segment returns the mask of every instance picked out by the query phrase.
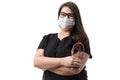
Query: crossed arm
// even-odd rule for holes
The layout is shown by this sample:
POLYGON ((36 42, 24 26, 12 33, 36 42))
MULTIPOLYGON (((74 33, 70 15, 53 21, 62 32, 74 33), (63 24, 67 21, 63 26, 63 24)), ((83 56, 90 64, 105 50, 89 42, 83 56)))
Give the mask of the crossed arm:
POLYGON ((73 56, 70 56, 62 58, 57 58, 45 57, 44 54, 44 49, 38 49, 36 52, 34 59, 34 66, 44 70, 48 70, 52 72, 57 74, 69 76, 70 75, 74 75, 80 73, 80 72, 84 67, 89 57, 89 55, 85 53, 83 56, 82 60, 76 58, 74 59, 73 56), (76 60, 78 61, 77 65, 79 65, 80 69, 81 70, 74 70, 69 67, 74 66, 77 64, 73 64, 74 60, 76 60))

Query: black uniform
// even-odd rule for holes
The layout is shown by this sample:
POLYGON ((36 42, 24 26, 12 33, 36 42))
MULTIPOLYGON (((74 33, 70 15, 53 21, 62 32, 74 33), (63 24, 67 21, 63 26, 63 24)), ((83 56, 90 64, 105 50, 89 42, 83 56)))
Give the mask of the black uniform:
MULTIPOLYGON (((57 33, 53 34, 49 34, 44 36, 38 47, 38 49, 44 49, 44 56, 49 57, 58 57, 56 58, 64 57, 70 55, 70 52, 72 47, 75 42, 75 40, 73 40, 71 36, 68 36, 64 38, 61 40, 57 37, 57 33)), ((59 75, 49 71, 48 70, 44 71, 43 78, 43 80, 87 80, 87 73, 85 69, 85 67, 79 74, 72 76, 67 76, 59 75)), ((90 58, 92 58, 92 56, 90 52, 90 47, 88 42, 85 46, 84 44, 85 50, 85 52, 90 55, 90 58)))

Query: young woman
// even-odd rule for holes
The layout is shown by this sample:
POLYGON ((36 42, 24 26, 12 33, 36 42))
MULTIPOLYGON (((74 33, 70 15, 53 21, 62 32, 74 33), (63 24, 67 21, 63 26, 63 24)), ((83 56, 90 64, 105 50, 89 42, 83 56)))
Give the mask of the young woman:
POLYGON ((90 51, 89 40, 86 33, 85 33, 81 19, 80 15, 79 10, 76 4, 72 2, 67 2, 63 4, 62 4, 58 12, 58 24, 61 29, 60 32, 56 33, 49 34, 44 36, 42 40, 39 45, 34 58, 34 66, 44 70, 43 76, 43 80, 87 80, 87 72, 85 69, 86 66, 85 65, 88 59, 88 58, 92 58, 90 51), (83 44, 85 49, 84 54, 82 59, 78 58, 79 57, 72 56, 70 55, 71 49, 74 43, 77 43, 75 42, 80 42, 83 44), (75 67, 79 67, 79 69, 72 69, 75 67))

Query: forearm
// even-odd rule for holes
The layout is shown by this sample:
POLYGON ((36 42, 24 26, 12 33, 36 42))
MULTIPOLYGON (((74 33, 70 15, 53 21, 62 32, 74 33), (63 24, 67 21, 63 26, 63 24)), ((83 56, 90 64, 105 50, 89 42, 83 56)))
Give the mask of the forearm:
POLYGON ((79 67, 81 69, 76 70, 75 71, 73 67, 73 71, 71 68, 65 67, 62 66, 62 67, 55 68, 50 70, 52 72, 56 73, 57 74, 64 75, 68 76, 66 75, 70 76, 68 75, 74 75, 80 73, 83 69, 84 68, 87 61, 89 57, 90 56, 85 53, 83 57, 84 58, 80 60, 82 61, 79 67))
POLYGON ((72 70, 71 68, 65 67, 61 66, 63 67, 60 67, 48 70, 50 71, 57 74, 61 75, 68 76, 74 75, 79 73, 79 71, 72 70))
POLYGON ((52 58, 40 56, 35 56, 34 61, 34 66, 39 68, 42 69, 48 70, 51 69, 58 67, 62 66, 61 65, 61 58, 52 58))

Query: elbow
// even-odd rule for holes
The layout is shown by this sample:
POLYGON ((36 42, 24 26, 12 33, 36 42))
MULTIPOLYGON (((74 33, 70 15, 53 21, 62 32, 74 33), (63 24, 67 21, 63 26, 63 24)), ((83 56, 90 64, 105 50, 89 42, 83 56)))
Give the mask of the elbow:
POLYGON ((41 69, 44 69, 45 66, 44 65, 42 62, 44 62, 39 58, 41 57, 35 56, 34 59, 33 63, 34 67, 41 69))
POLYGON ((34 67, 38 67, 38 63, 35 57, 33 63, 34 67))
POLYGON ((38 67, 38 66, 34 61, 34 67, 38 67))
POLYGON ((42 65, 40 61, 37 57, 35 57, 33 63, 34 67, 41 69, 42 69, 42 65))

